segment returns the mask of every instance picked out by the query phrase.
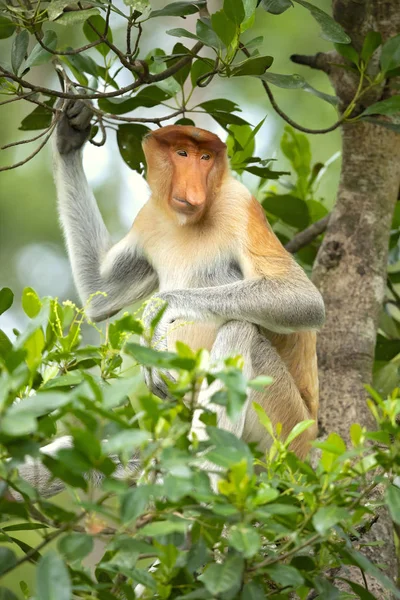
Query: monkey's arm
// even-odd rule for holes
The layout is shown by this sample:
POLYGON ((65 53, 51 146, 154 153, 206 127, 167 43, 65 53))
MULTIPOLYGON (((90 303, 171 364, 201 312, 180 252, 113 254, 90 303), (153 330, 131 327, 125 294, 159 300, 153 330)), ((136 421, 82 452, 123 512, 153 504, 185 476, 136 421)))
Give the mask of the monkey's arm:
POLYGON ((81 150, 90 132, 91 111, 80 101, 68 103, 57 127, 54 148, 54 172, 59 204, 59 212, 64 231, 75 283, 82 301, 85 304, 91 296, 97 292, 103 292, 92 297, 87 308, 88 315, 94 320, 102 320, 115 313, 128 304, 144 298, 157 288, 158 277, 145 257, 137 247, 131 233, 113 247, 94 197, 90 189, 83 170, 81 150))
POLYGON ((165 328, 174 319, 184 319, 202 321, 214 320, 224 322, 231 320, 247 321, 264 327, 277 333, 290 333, 298 330, 317 329, 323 324, 325 315, 323 299, 319 292, 296 263, 293 261, 287 274, 273 277, 265 275, 255 278, 215 287, 173 290, 156 294, 168 303, 168 308, 163 319, 165 328))

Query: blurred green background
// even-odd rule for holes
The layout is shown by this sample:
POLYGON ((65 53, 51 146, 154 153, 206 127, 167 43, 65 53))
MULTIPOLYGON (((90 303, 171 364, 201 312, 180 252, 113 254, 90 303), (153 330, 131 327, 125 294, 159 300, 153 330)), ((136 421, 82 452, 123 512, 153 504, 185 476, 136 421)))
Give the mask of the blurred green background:
MULTIPOLYGON (((55 190, 52 178, 51 143, 27 165, 0 174, 0 286, 8 286, 16 293, 14 308, 1 317, 1 326, 9 335, 14 327, 24 327, 24 314, 19 310, 21 290, 26 286, 32 286, 41 295, 57 296, 62 300, 67 299, 78 300, 74 287, 57 215, 55 190)), ((112 236, 117 240, 128 230, 135 215, 147 197, 147 189, 144 181, 121 160, 116 144, 115 133, 110 131, 106 146, 99 148, 87 144, 84 155, 85 168, 112 236)), ((271 54, 275 59, 271 71, 285 74, 298 73, 304 76, 310 84, 322 91, 332 93, 328 78, 322 73, 292 64, 289 58, 292 53, 311 54, 332 49, 332 44, 319 37, 319 27, 307 10, 298 5, 277 17, 258 8, 255 26, 246 33, 246 40, 263 34, 265 40, 259 50, 261 54, 271 54)), ((197 89, 192 99, 194 103, 218 97, 228 98, 238 103, 242 110, 242 116, 254 125, 267 115, 266 120, 257 137, 257 156, 279 158, 274 168, 287 167, 279 149, 279 141, 285 124, 274 112, 259 81, 250 77, 232 80, 216 79, 205 89, 197 89)), ((336 120, 335 110, 331 105, 303 91, 273 88, 278 103, 293 119, 306 126, 314 128, 327 127, 336 120)), ((166 34, 165 30, 180 26, 190 29, 194 26, 196 14, 184 20, 176 18, 153 19, 146 28, 141 47, 141 58, 157 46, 170 52, 177 39, 166 34)), ((17 129, 22 118, 33 110, 33 104, 22 101, 0 107, 0 145, 33 136, 38 132, 22 132, 17 129)), ((310 136, 314 162, 325 162, 340 149, 340 133, 336 131, 326 135, 310 136)), ((338 183, 340 161, 336 160, 325 175, 318 190, 318 197, 324 197, 327 206, 332 206, 338 183)), ((36 142, 0 151, 0 166, 12 164, 29 155, 36 146, 36 142)), ((46 65, 33 69, 34 83, 59 87, 52 68, 46 65)), ((85 43, 80 26, 74 29, 75 41, 67 37, 66 29, 54 22, 60 41, 66 44, 85 43)), ((192 117, 198 125, 212 130, 225 139, 227 134, 209 117, 201 117, 197 114, 192 117)), ((0 41, 0 59, 10 63, 11 43, 11 38, 0 41)), ((123 43, 126 30, 117 28, 121 21, 111 20, 115 43, 123 43)), ((257 178, 249 174, 244 181, 250 188, 257 186, 257 178)), ((318 6, 330 13, 330 0, 318 0, 318 6)), ((210 13, 219 10, 222 1, 209 2, 210 13)), ((161 107, 152 110, 152 114, 165 115, 168 109, 161 107)), ((169 3, 152 0, 152 8, 159 8, 169 3)), ((144 117, 142 110, 136 112, 137 116, 144 117)))

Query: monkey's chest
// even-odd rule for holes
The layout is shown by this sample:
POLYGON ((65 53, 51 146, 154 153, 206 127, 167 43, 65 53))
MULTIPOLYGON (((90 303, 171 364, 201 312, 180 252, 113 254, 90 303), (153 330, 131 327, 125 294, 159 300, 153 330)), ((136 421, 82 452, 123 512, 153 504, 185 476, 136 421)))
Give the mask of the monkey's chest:
MULTIPOLYGON (((188 271, 176 269, 176 273, 160 272, 160 291, 167 290, 191 288, 206 288, 205 294, 212 294, 212 288, 215 287, 235 282, 243 278, 239 264, 231 258, 228 257, 222 260, 217 261, 205 268, 197 267, 195 263, 188 271)), ((218 329, 218 325, 214 322, 176 320, 169 329, 167 341, 169 350, 175 351, 175 345, 177 341, 182 341, 194 350, 204 348, 210 351, 214 343, 218 329)))

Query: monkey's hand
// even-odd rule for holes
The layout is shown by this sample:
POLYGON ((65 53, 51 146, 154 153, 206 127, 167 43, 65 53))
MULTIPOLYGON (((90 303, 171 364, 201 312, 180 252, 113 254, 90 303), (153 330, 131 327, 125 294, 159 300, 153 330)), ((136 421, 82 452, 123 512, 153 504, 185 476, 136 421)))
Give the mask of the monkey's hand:
MULTIPOLYGON (((141 344, 145 346, 150 347, 162 352, 168 351, 167 337, 169 328, 176 318, 162 299, 161 294, 155 294, 148 303, 143 313, 142 318, 146 335, 141 337, 141 344), (157 316, 160 317, 156 325, 152 327, 152 322, 157 316), (159 311, 163 311, 161 315, 159 311)), ((168 386, 166 380, 174 382, 175 378, 166 369, 146 369, 143 370, 144 374, 145 383, 153 393, 161 398, 166 398, 169 394, 168 386)))
POLYGON ((57 148, 60 154, 67 154, 80 149, 89 137, 91 129, 91 121, 93 114, 86 102, 79 100, 68 100, 65 106, 56 130, 56 140, 57 148))

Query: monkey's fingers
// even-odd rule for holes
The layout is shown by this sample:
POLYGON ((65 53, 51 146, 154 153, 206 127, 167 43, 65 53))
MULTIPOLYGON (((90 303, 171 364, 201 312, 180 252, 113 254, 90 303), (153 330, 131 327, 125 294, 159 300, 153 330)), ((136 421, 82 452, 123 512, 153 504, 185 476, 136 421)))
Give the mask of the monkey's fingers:
POLYGON ((75 129, 82 131, 87 129, 90 124, 93 114, 92 110, 90 108, 87 103, 80 100, 70 101, 66 108, 66 114, 71 125, 75 129))

